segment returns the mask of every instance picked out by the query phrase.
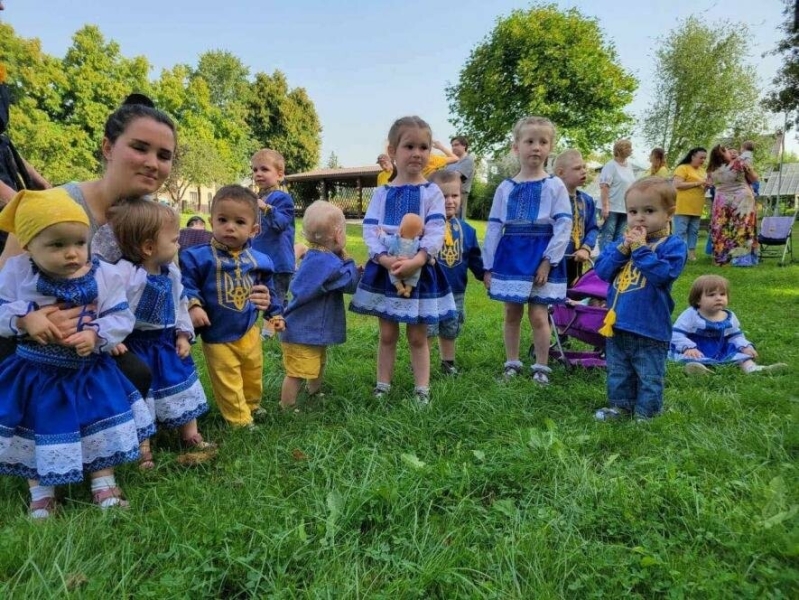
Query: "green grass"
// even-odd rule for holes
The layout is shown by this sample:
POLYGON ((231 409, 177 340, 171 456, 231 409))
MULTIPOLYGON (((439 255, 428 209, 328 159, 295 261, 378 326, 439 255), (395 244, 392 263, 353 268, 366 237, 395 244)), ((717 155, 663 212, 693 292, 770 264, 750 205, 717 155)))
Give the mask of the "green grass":
MULTIPOLYGON (((222 443, 217 461, 192 468, 178 466, 175 437, 162 434, 156 442, 158 469, 145 475, 130 466, 118 469, 118 477, 133 505, 127 513, 103 514, 90 506, 87 486, 65 487, 66 507, 60 518, 36 525, 26 518, 27 491, 23 480, 0 478, 0 597, 225 598, 799 598, 798 347, 799 263, 779 269, 773 259, 752 270, 723 269, 732 282, 732 305, 750 338, 757 343, 762 363, 786 361, 792 368, 780 376, 747 376, 731 367, 705 379, 691 379, 669 365, 665 414, 648 424, 603 424, 593 421, 593 410, 604 404, 604 371, 555 371, 551 387, 537 388, 528 377, 503 385, 497 380, 503 359, 501 305, 487 300, 481 285, 469 284, 467 325, 458 347, 462 376, 451 380, 434 373, 431 408, 418 414, 405 402, 413 388, 406 345, 400 344, 393 389, 386 403, 372 400, 377 332, 375 319, 348 314, 349 342, 330 351, 325 404, 298 415, 275 414, 265 426, 253 433, 228 431, 215 408, 200 424, 207 437, 222 443)), ((282 377, 278 344, 265 341, 264 405, 276 406, 282 377)), ((705 256, 687 268, 673 290, 678 312, 684 308, 689 284, 696 275, 713 270, 705 256)), ((349 249, 360 261, 366 257, 358 226, 348 226, 349 249)))

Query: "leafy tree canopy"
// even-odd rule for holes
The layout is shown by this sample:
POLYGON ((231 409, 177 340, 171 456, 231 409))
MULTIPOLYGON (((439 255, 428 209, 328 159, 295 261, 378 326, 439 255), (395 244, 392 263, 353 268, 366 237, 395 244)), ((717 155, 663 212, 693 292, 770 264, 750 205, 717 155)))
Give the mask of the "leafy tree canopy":
POLYGON ((793 0, 785 0, 785 20, 781 28, 785 36, 779 42, 773 53, 784 57, 784 63, 772 83, 776 88, 767 95, 764 104, 769 110, 788 114, 788 127, 799 127, 799 23, 796 22, 796 18, 793 0))
POLYGON ((757 77, 754 68, 746 62, 746 55, 741 50, 747 46, 748 30, 741 23, 724 23, 712 27, 696 17, 689 17, 660 41, 655 55, 656 65, 653 79, 656 83, 652 103, 643 116, 642 123, 644 137, 651 145, 663 147, 671 164, 677 163, 691 147, 713 144, 721 135, 741 140, 759 135, 765 127, 765 116, 758 102, 757 77))
POLYGON ((458 83, 446 89, 451 111, 455 116, 452 121, 460 133, 468 136, 475 151, 501 151, 506 148, 514 122, 525 116, 538 115, 550 118, 557 126, 561 137, 586 152, 606 145, 627 131, 633 119, 623 110, 631 101, 637 85, 636 79, 619 65, 613 44, 606 41, 596 20, 585 16, 576 9, 563 11, 551 4, 524 10, 515 10, 507 17, 498 20, 492 32, 474 48, 460 73, 458 83))

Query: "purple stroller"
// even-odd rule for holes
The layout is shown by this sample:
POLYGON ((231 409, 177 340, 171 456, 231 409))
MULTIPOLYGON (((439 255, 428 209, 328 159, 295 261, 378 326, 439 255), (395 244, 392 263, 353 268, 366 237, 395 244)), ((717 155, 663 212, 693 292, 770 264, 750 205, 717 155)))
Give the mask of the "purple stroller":
POLYGON ((587 367, 605 367, 605 338, 599 332, 608 310, 605 304, 607 297, 609 284, 600 279, 592 268, 581 276, 567 291, 567 304, 553 306, 550 312, 550 319, 554 340, 550 350, 550 356, 561 361, 569 368, 576 366, 587 367), (592 346, 594 350, 571 350, 564 347, 562 336, 568 336, 592 346), (594 306, 581 303, 586 300, 602 302, 602 306, 594 306))

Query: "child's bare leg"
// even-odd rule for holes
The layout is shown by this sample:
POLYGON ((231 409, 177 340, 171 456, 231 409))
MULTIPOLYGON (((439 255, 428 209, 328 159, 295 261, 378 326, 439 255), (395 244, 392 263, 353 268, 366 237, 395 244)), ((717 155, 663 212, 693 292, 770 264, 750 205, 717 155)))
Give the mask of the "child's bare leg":
POLYGON ((515 303, 506 302, 504 305, 505 309, 504 330, 504 342, 506 353, 506 361, 519 361, 520 336, 521 321, 524 313, 524 305, 515 303))
POLYGON ((409 345, 410 355, 415 384, 417 388, 422 387, 426 388, 429 386, 430 364, 430 357, 427 339, 427 328, 426 324, 407 324, 406 334, 409 345))
POLYGON ((155 466, 151 449, 150 439, 148 438, 140 443, 139 448, 140 453, 139 464, 139 469, 144 471, 153 469, 155 466))
POLYGON ((124 498, 121 490, 116 484, 113 467, 94 472, 90 474, 91 482, 91 488, 94 504, 103 509, 107 509, 113 507, 127 508, 129 504, 124 498))
POLYGON ((281 390, 281 397, 280 404, 281 408, 289 408, 295 405, 303 380, 299 378, 286 376, 284 378, 281 390))
POLYGON ((549 353, 549 348, 551 340, 551 333, 547 307, 545 305, 531 304, 528 311, 528 316, 533 332, 533 339, 536 364, 547 366, 549 353))
POLYGON ((447 339, 439 336, 439 349, 441 360, 446 361, 455 361, 455 339, 447 339))
POLYGON ((322 386, 323 378, 321 374, 317 379, 307 380, 306 387, 308 394, 312 396, 320 392, 322 386))
POLYGON ((399 334, 399 324, 395 322, 383 319, 379 319, 379 344, 377 362, 377 383, 390 384, 393 377, 393 373, 396 356, 396 347, 399 334))

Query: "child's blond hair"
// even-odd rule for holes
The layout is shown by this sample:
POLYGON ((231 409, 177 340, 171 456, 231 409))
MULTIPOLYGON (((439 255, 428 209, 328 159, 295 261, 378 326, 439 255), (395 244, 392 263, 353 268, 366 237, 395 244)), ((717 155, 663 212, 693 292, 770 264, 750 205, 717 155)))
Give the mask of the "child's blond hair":
POLYGON ((461 175, 459 171, 441 169, 434 172, 429 176, 428 180, 440 186, 457 181, 460 185, 461 181, 461 175))
POLYGON ((628 189, 625 194, 625 200, 632 191, 634 191, 656 197, 659 201, 662 207, 666 209, 671 216, 676 208, 676 190, 671 181, 659 176, 650 176, 635 181, 628 189))
POLYGON ((281 176, 285 174, 285 160, 282 154, 275 150, 265 148, 259 150, 252 155, 251 162, 253 162, 258 159, 262 159, 272 165, 278 172, 281 176))
POLYGON ((514 126, 512 131, 514 142, 518 142, 520 138, 523 128, 530 126, 550 128, 551 133, 551 142, 553 146, 554 144, 557 132, 556 128, 553 122, 547 118, 538 116, 528 116, 518 120, 514 126))
POLYGON ((555 160, 553 166, 553 170, 557 176, 558 170, 564 170, 576 160, 582 160, 582 155, 580 151, 576 149, 567 149, 558 155, 555 160))
POLYGON ((329 247, 335 240, 336 233, 345 227, 345 217, 343 211, 338 207, 325 200, 317 200, 306 209, 303 218, 303 234, 308 243, 329 247))
POLYGON ((159 202, 141 198, 119 200, 109 210, 109 222, 121 253, 124 258, 135 264, 141 264, 146 258, 143 251, 143 245, 148 242, 155 242, 161 230, 169 226, 173 226, 176 232, 179 228, 179 218, 177 212, 171 208, 159 202))
POLYGON ((692 284, 689 292, 688 299, 689 305, 698 309, 702 295, 716 291, 720 291, 726 294, 729 301, 729 281, 722 276, 711 274, 699 276, 692 284))
POLYGON ((750 140, 746 140, 748 141, 744 141, 741 145, 741 149, 745 151, 747 151, 754 152, 755 148, 755 143, 750 140))

